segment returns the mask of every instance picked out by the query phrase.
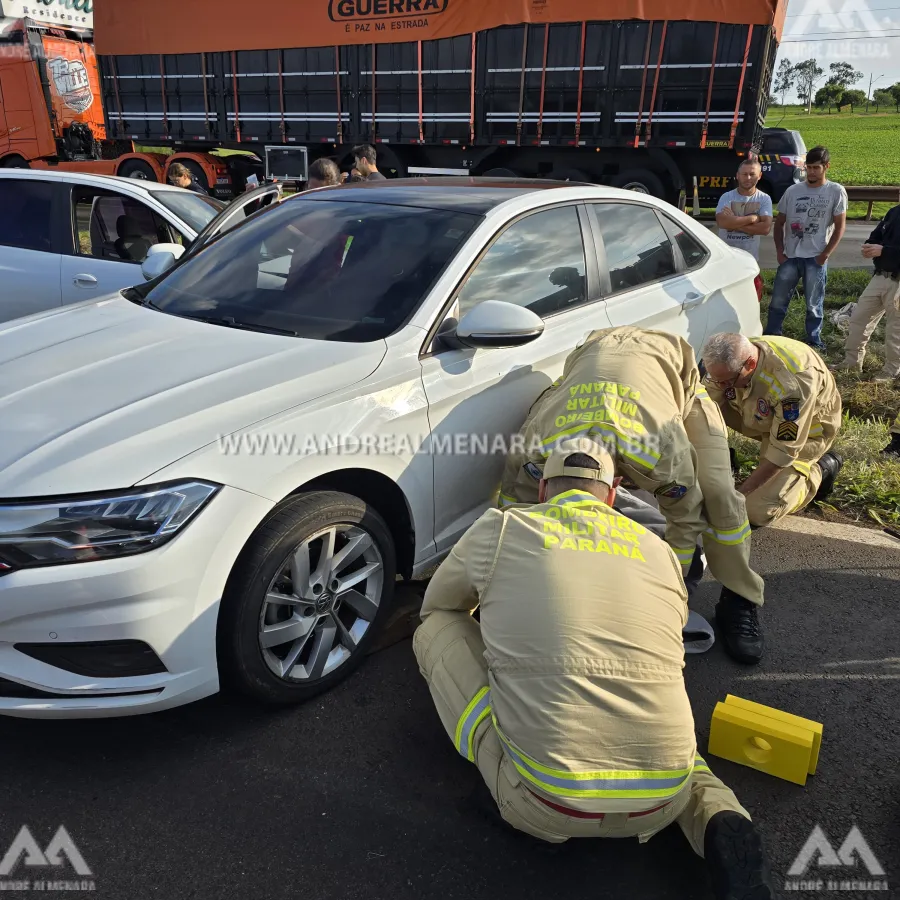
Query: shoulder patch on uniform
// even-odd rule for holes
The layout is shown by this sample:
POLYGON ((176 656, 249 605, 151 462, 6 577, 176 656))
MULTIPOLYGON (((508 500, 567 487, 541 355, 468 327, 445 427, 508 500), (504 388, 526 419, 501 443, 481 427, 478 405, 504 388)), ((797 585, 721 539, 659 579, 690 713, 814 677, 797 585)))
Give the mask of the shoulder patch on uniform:
POLYGON ((687 493, 688 488, 675 482, 671 482, 658 489, 654 492, 654 496, 659 497, 665 497, 671 499, 680 499, 687 493))
POLYGON ((528 474, 535 480, 540 481, 543 476, 542 470, 533 462, 527 462, 523 467, 528 474))
POLYGON ((770 406, 765 398, 758 398, 757 408, 760 416, 765 417, 769 416, 770 410, 770 406))
POLYGON ((795 441, 798 435, 798 427, 794 421, 785 421, 780 424, 777 430, 777 439, 783 441, 795 441))
POLYGON ((782 400, 782 413, 785 420, 791 422, 795 421, 799 418, 800 408, 800 397, 787 397, 782 400))

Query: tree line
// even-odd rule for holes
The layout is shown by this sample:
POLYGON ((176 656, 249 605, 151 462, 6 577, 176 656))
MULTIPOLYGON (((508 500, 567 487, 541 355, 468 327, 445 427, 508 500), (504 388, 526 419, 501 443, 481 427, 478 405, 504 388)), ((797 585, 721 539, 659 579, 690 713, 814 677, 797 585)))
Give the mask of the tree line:
POLYGON ((847 62, 835 62, 830 65, 830 75, 822 86, 817 88, 826 72, 814 58, 795 64, 783 58, 776 73, 773 87, 774 93, 769 102, 777 103, 779 95, 784 106, 786 95, 792 88, 796 89, 801 101, 807 108, 807 112, 811 112, 813 106, 830 111, 833 107, 839 111, 849 106, 852 112, 863 106, 868 110, 871 103, 877 110, 883 107, 894 108, 900 113, 900 81, 891 87, 875 90, 871 97, 866 96, 868 92, 852 87, 863 78, 863 74, 847 62))

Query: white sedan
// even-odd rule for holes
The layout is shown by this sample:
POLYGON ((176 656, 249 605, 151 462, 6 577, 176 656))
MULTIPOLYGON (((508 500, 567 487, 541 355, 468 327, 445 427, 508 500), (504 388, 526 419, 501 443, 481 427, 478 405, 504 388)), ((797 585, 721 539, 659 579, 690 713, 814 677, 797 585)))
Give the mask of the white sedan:
POLYGON ((211 695, 225 681, 266 703, 294 703, 331 687, 359 663, 390 609, 396 577, 415 577, 438 561, 496 496, 506 444, 520 427, 531 403, 560 373, 566 356, 591 329, 633 323, 680 333, 699 351, 707 335, 721 330, 760 334, 755 262, 665 203, 633 193, 557 182, 457 180, 370 183, 315 191, 276 204, 215 239, 199 241, 180 259, 161 248, 143 264, 148 280, 136 288, 9 323, 0 331, 0 713, 32 717, 110 716, 155 711, 211 695))

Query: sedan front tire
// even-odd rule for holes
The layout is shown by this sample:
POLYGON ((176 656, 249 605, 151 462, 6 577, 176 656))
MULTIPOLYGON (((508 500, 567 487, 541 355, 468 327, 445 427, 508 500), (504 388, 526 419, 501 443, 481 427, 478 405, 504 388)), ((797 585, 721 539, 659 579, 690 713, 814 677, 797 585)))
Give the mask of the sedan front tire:
POLYGON ((340 492, 316 492, 293 497, 276 507, 256 531, 238 558, 223 595, 218 626, 218 659, 223 683, 270 705, 297 703, 326 691, 347 677, 360 663, 390 611, 396 568, 394 542, 382 517, 360 499, 340 492))

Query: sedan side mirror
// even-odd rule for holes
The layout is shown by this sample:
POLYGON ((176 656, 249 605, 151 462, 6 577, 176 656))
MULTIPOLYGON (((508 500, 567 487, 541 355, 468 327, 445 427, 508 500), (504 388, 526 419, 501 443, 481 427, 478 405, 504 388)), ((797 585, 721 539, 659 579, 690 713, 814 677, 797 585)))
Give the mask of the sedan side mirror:
POLYGON ((143 277, 148 281, 155 279, 172 267, 185 251, 183 245, 172 243, 159 243, 150 248, 146 257, 141 266, 143 277))
MULTIPOLYGON (((489 300, 479 304, 464 315, 455 330, 453 337, 462 346, 472 348, 494 348, 522 346, 535 340, 543 333, 544 324, 541 318, 529 309, 505 301, 489 300)), ((441 335, 445 341, 447 335, 441 335)))

